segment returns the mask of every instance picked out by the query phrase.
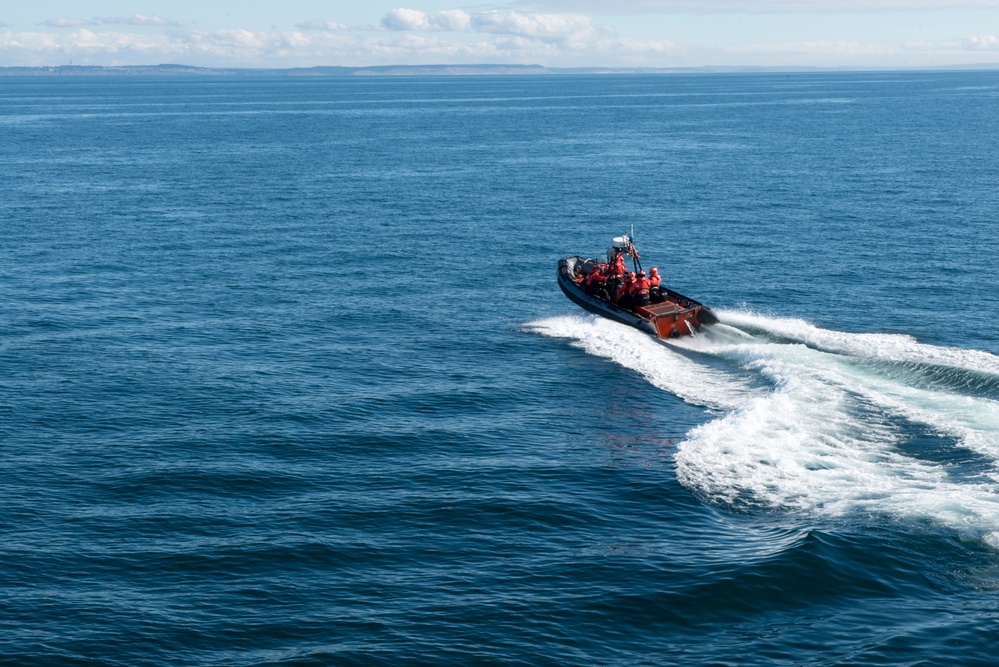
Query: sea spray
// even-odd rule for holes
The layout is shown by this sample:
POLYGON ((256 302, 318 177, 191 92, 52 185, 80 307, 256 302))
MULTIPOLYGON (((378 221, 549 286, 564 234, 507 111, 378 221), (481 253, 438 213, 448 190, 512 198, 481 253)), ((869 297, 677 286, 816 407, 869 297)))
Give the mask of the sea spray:
POLYGON ((829 517, 888 515, 899 521, 930 522, 993 540, 999 532, 999 487, 980 473, 994 472, 999 461, 999 402, 919 385, 910 378, 900 379, 882 371, 878 364, 943 362, 971 373, 985 372, 994 357, 988 353, 931 346, 891 334, 855 334, 825 330, 806 322, 724 311, 722 325, 704 328, 698 335, 662 343, 628 327, 594 317, 565 316, 533 322, 527 328, 547 336, 570 339, 573 345, 637 372, 659 389, 723 414, 689 432, 676 451, 676 475, 687 488, 711 502, 748 507, 768 507, 829 517), (964 466, 947 465, 910 444, 917 433, 931 434, 940 447, 968 449, 964 466))

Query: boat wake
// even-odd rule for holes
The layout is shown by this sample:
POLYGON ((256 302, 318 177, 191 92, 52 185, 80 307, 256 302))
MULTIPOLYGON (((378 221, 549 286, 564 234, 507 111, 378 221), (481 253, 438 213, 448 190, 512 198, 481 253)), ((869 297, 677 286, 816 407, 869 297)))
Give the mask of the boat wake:
POLYGON ((567 339, 590 354, 602 356, 641 374, 653 385, 714 413, 715 418, 691 430, 676 451, 676 468, 681 484, 714 503, 777 508, 828 516, 869 515, 945 526, 999 546, 999 357, 985 352, 921 344, 908 336, 888 334, 853 334, 822 329, 802 320, 774 318, 738 311, 719 311, 720 323, 694 336, 662 343, 626 326, 593 317, 565 316, 533 322, 528 328, 543 335, 567 339))

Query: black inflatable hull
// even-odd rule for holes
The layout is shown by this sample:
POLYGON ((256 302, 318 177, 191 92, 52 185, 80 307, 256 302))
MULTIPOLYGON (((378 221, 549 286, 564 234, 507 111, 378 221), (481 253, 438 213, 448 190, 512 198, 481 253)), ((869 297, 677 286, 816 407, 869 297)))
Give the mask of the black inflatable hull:
POLYGON ((668 289, 662 289, 665 299, 660 303, 633 309, 624 308, 584 291, 576 279, 576 269, 588 260, 579 256, 571 256, 559 260, 557 275, 559 287, 569 299, 589 312, 632 326, 658 338, 668 338, 692 334, 703 325, 716 323, 718 319, 711 309, 690 298, 668 289))

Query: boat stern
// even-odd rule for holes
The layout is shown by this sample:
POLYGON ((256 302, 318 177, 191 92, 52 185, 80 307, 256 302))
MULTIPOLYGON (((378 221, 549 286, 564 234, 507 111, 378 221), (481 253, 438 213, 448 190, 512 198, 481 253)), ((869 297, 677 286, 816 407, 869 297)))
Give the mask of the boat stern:
POLYGON ((702 307, 684 308, 673 302, 662 302, 643 307, 636 307, 635 312, 640 314, 652 324, 659 338, 666 339, 693 334, 700 326, 699 313, 702 307))

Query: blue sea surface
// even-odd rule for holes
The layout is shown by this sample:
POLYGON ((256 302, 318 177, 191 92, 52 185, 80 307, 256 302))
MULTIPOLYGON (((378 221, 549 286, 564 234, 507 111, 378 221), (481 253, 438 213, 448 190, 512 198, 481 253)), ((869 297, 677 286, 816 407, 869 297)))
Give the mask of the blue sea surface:
POLYGON ((999 615, 999 71, 703 75, 341 78, 4 78, 0 84, 0 660, 4 665, 815 665, 994 665, 999 615), (632 225, 645 266, 659 265, 669 286, 715 308, 722 323, 667 344, 580 310, 559 293, 554 268, 562 255, 599 255, 632 225))

